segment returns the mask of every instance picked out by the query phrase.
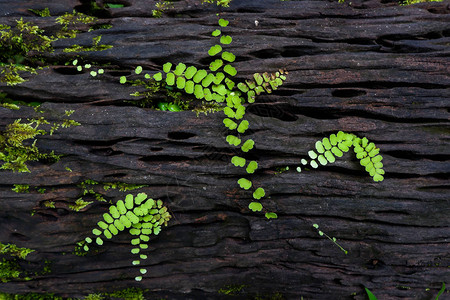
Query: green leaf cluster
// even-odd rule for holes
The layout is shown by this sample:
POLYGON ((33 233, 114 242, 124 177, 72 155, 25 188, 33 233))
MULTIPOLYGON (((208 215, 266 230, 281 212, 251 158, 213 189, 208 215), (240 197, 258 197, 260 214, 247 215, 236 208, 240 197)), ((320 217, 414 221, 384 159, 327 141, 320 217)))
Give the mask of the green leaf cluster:
MULTIPOLYGON (((324 166, 330 163, 334 163, 337 157, 339 158, 353 146, 354 151, 362 166, 364 166, 366 171, 372 176, 374 181, 383 181, 385 172, 383 171, 382 157, 379 153, 380 149, 376 147, 374 143, 369 142, 367 138, 358 138, 353 134, 340 131, 336 134, 331 134, 330 137, 326 137, 315 143, 315 149, 308 151, 308 155, 311 159, 309 163, 311 167, 316 168, 320 165, 324 166)), ((307 161, 303 159, 301 164, 306 165, 307 161)), ((297 171, 301 172, 301 167, 297 167, 297 171)))
MULTIPOLYGON (((124 200, 119 200, 116 204, 109 207, 109 212, 103 214, 103 219, 96 224, 99 226, 92 230, 93 238, 86 237, 83 244, 83 249, 89 252, 89 245, 94 242, 99 246, 103 245, 105 238, 110 239, 126 228, 133 237, 131 241, 133 248, 131 252, 140 258, 133 261, 133 265, 140 265, 140 259, 147 259, 147 255, 141 253, 141 250, 147 249, 151 234, 156 235, 160 233, 162 226, 167 226, 167 222, 170 220, 171 216, 161 200, 154 200, 150 198, 144 193, 140 193, 135 197, 131 194, 127 195, 124 200)), ((146 269, 140 268, 140 275, 135 278, 138 281, 142 280, 142 275, 146 273, 146 269)))
POLYGON ((262 74, 256 72, 253 76, 254 80, 242 82, 237 85, 238 89, 244 93, 247 93, 247 101, 252 104, 255 100, 255 97, 263 92, 270 93, 275 90, 280 86, 281 86, 286 79, 287 71, 280 69, 279 71, 274 73, 270 74, 266 72, 262 74))

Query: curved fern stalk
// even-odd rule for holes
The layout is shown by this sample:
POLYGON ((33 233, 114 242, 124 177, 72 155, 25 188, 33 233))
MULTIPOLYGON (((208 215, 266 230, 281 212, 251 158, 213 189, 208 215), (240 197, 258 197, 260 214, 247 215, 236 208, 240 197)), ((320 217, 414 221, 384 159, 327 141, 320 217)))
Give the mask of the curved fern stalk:
MULTIPOLYGON (((315 143, 315 150, 310 150, 307 155, 312 159, 308 162, 305 158, 301 161, 303 165, 309 164, 311 167, 316 168, 320 165, 324 165, 335 162, 336 157, 342 157, 343 153, 348 151, 352 146, 357 158, 360 160, 360 164, 365 167, 365 169, 372 177, 375 182, 383 181, 385 173, 383 169, 382 157, 379 153, 380 149, 376 147, 374 143, 368 141, 367 137, 360 138, 350 133, 339 131, 336 135, 332 134, 329 138, 325 138, 315 143)), ((301 172, 301 167, 297 167, 297 171, 301 172)))
MULTIPOLYGON (((87 237, 76 245, 80 246, 85 252, 89 251, 89 244, 94 242, 99 246, 103 245, 103 238, 109 239, 128 228, 130 234, 134 236, 130 243, 135 247, 130 251, 141 259, 146 259, 147 255, 141 253, 141 250, 147 249, 151 234, 158 235, 163 225, 166 226, 171 217, 169 213, 161 200, 147 199, 146 193, 139 193, 135 198, 132 194, 128 194, 124 200, 119 200, 116 204, 109 207, 109 213, 103 213, 103 220, 97 223, 98 226, 92 230, 93 238, 87 237)), ((146 273, 147 269, 141 268, 140 270, 141 276, 134 277, 136 281, 142 280, 142 275, 146 273)), ((132 262, 133 265, 140 265, 139 259, 132 262)))

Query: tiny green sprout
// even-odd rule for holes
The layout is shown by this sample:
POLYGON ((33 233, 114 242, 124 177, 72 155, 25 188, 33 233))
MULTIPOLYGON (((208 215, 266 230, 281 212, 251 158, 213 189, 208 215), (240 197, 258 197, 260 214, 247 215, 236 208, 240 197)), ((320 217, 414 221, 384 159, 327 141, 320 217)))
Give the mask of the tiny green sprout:
POLYGON ((252 182, 244 178, 240 178, 238 181, 238 183, 240 186, 242 188, 246 190, 250 189, 252 185, 252 182))
POLYGON ((249 122, 247 120, 243 120, 239 125, 237 129, 237 130, 239 133, 243 133, 247 130, 249 126, 249 122))
POLYGON ((222 51, 222 47, 219 45, 215 45, 213 46, 208 50, 208 54, 211 56, 214 56, 222 51))
POLYGON ((100 69, 96 72, 101 75, 102 74, 104 74, 104 69, 100 69))
POLYGON ((244 167, 244 166, 246 162, 245 158, 240 157, 236 156, 233 156, 231 160, 232 164, 238 167, 244 167))
POLYGON ((250 207, 248 208, 254 212, 258 212, 261 211, 263 207, 261 203, 257 202, 251 202, 248 207, 250 207))
POLYGON ((77 65, 78 61, 76 58, 72 63, 72 65, 75 65, 73 66, 77 65))
POLYGON ((221 44, 230 44, 232 41, 232 37, 227 35, 223 35, 225 36, 221 36, 220 41, 221 44))
POLYGON ((120 82, 121 84, 125 84, 127 81, 127 80, 126 76, 121 76, 120 78, 120 82))
POLYGON ((369 299, 370 300, 377 300, 377 298, 369 289, 365 287, 365 290, 369 299))
POLYGON ((143 76, 147 79, 151 79, 151 75, 150 74, 146 74, 143 76))
POLYGON ((251 150, 252 149, 253 149, 255 142, 251 139, 249 139, 244 142, 245 143, 241 146, 241 150, 244 152, 247 152, 251 150))
POLYGON ((268 219, 274 219, 278 218, 277 214, 272 212, 269 212, 265 214, 265 217, 268 219))
POLYGON ((222 32, 218 29, 217 29, 213 31, 211 35, 215 37, 219 36, 221 33, 222 32))
POLYGON ((255 190, 253 194, 253 198, 258 200, 265 196, 265 191, 264 189, 260 187, 255 190))
POLYGON ((140 74, 143 70, 142 66, 137 66, 135 70, 135 74, 140 74))
POLYGON ((313 224, 313 227, 317 229, 319 228, 319 225, 317 224, 313 224))
POLYGON ((83 70, 82 66, 77 66, 77 71, 81 72, 83 70))
POLYGON ((91 70, 90 75, 93 77, 97 76, 97 72, 96 71, 92 71, 91 70))
POLYGON ((254 173, 255 171, 258 167, 258 165, 256 161, 251 161, 248 165, 246 169, 247 173, 254 173))
POLYGON ((170 72, 172 65, 172 63, 168 62, 164 64, 163 67, 163 71, 166 73, 170 72))
POLYGON ((226 27, 229 23, 229 21, 227 20, 221 19, 220 18, 218 22, 219 26, 224 27, 226 27))
POLYGON ((237 70, 232 66, 230 65, 226 65, 223 70, 227 73, 232 76, 235 76, 237 74, 237 70))
POLYGON ((91 64, 86 64, 85 63, 84 68, 88 69, 91 68, 91 64))

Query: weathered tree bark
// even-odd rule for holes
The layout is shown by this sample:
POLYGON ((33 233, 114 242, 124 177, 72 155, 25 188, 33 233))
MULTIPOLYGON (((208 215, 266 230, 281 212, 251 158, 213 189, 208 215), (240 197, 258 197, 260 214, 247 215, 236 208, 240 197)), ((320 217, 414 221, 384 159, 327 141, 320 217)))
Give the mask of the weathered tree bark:
MULTIPOLYGON (((46 102, 40 107, 55 118, 69 108, 76 111, 71 117, 82 124, 39 139, 38 148, 66 155, 57 163, 31 163, 31 174, 0 171, 0 242, 36 249, 26 260, 39 267, 46 260, 51 261, 51 273, 34 277, 31 281, 0 282, 0 291, 10 293, 51 292, 68 298, 133 286, 147 289, 148 299, 219 299, 218 290, 228 285, 245 286, 238 294, 242 298, 279 293, 290 299, 365 299, 364 285, 380 299, 434 299, 443 281, 450 284, 449 203, 450 144, 449 101, 450 10, 448 1, 403 7, 373 0, 344 3, 321 1, 234 0, 227 9, 201 5, 195 0, 178 1, 163 19, 152 18, 153 2, 130 0, 125 8, 112 10, 104 21, 114 26, 110 29, 79 34, 75 40, 58 40, 50 60, 71 61, 74 56, 60 51, 71 44, 90 45, 94 36, 102 35, 102 43, 115 46, 111 50, 83 53, 88 60, 98 64, 111 63, 103 77, 92 78, 87 72, 75 75, 63 65, 51 66, 30 77, 29 81, 15 87, 0 86, 11 98, 46 102), (173 113, 135 107, 124 103, 136 89, 118 84, 119 76, 129 74, 138 65, 157 72, 166 61, 207 67, 207 50, 216 42, 209 34, 216 28, 218 11, 231 22, 226 30, 233 38, 231 49, 237 57, 238 79, 247 79, 254 73, 286 68, 289 72, 287 82, 272 95, 262 95, 247 109, 251 132, 246 135, 257 142, 252 154, 261 168, 250 178, 266 189, 265 207, 278 213, 278 219, 268 221, 261 215, 247 210, 252 197, 235 183, 245 172, 229 163, 234 151, 226 142, 222 113, 196 116, 192 111, 173 113), (99 253, 81 257, 72 254, 76 242, 88 235, 109 205, 97 201, 81 212, 70 211, 67 207, 81 196, 80 183, 86 179, 149 185, 141 190, 154 197, 164 200, 174 218, 158 237, 152 239, 145 265, 149 271, 141 282, 135 282, 136 268, 131 266, 129 236, 123 233, 100 248, 99 253), (300 173, 293 171, 317 140, 340 130, 367 137, 381 148, 386 174, 384 182, 374 183, 350 154, 330 166, 300 173), (11 190, 13 183, 46 188, 46 193, 17 194, 11 190), (350 252, 346 255, 327 239, 317 235, 313 222, 350 252), (276 175, 276 168, 290 166, 290 171, 276 175), (44 207, 44 201, 55 201, 56 209, 44 207)), ((78 1, 1 1, 0 6, 0 23, 11 23, 20 16, 50 30, 53 19, 33 17, 27 10, 48 8, 55 14, 84 8, 78 1)), ((32 115, 34 110, 25 108, 15 112, 0 107, 0 127, 32 115)), ((116 201, 125 194, 116 191, 103 192, 109 200, 116 201)))

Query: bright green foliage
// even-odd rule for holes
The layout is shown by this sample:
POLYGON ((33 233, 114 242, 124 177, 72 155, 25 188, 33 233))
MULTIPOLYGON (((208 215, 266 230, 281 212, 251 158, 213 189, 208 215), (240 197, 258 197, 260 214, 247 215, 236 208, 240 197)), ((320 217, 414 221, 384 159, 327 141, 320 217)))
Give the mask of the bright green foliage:
POLYGON ((99 44, 101 39, 101 36, 97 36, 92 39, 92 46, 87 47, 78 45, 73 45, 67 48, 63 49, 63 52, 67 52, 68 53, 72 52, 91 51, 103 51, 109 49, 113 47, 112 45, 99 44))
POLYGON ((224 19, 219 19, 218 24, 219 22, 219 26, 224 27, 226 27, 229 23, 229 21, 224 19))
POLYGON ((240 178, 238 181, 238 183, 240 186, 242 188, 246 190, 250 189, 252 185, 252 182, 244 178, 240 178))
POLYGON ((232 37, 227 35, 223 35, 222 37, 221 35, 220 42, 222 44, 230 44, 232 41, 232 37))
POLYGON ((272 212, 269 212, 265 214, 265 217, 268 219, 273 219, 271 218, 275 219, 278 218, 277 214, 272 212))
POLYGON ((28 119, 26 123, 22 123, 20 118, 16 120, 11 124, 7 125, 4 131, 0 133, 0 169, 5 169, 17 172, 30 172, 26 164, 30 161, 46 160, 55 161, 59 161, 59 156, 52 153, 41 153, 36 146, 36 138, 40 135, 52 134, 53 132, 61 127, 66 128, 72 126, 76 126, 80 125, 79 123, 68 119, 63 119, 63 121, 53 123, 49 132, 38 128, 42 125, 51 124, 43 117, 32 119, 28 119), (33 140, 30 144, 28 140, 33 140))
POLYGON ((237 137, 232 135, 228 135, 226 138, 226 141, 231 145, 237 146, 241 143, 241 139, 240 139, 237 137))
POLYGON ((247 173, 254 173, 255 171, 258 167, 258 165, 256 161, 250 161, 246 169, 247 173))
POLYGON ((208 53, 210 56, 214 56, 222 51, 222 47, 219 45, 215 45, 213 46, 212 46, 208 52, 208 53))
POLYGON ((236 156, 233 156, 231 160, 231 161, 235 166, 240 167, 244 167, 246 162, 245 158, 240 157, 236 156))
POLYGON ((247 120, 243 120, 239 125, 237 129, 237 130, 239 133, 243 133, 247 130, 249 126, 249 122, 247 120))
POLYGON ((48 8, 45 8, 42 10, 29 9, 29 11, 30 11, 41 17, 49 17, 51 16, 50 12, 48 8))
POLYGON ((367 288, 365 288, 365 290, 369 299, 370 300, 377 300, 377 297, 367 288))
POLYGON ((232 53, 224 51, 222 54, 222 59, 227 61, 230 62, 234 62, 236 58, 236 56, 232 53))
MULTIPOLYGON (((348 152, 353 145, 356 156, 360 161, 360 164, 365 167, 365 170, 372 176, 374 181, 382 181, 384 173, 382 161, 382 157, 379 153, 380 149, 376 147, 374 143, 370 143, 366 138, 359 138, 352 134, 339 131, 337 135, 333 134, 328 138, 323 138, 322 140, 315 143, 315 148, 319 155, 313 150, 308 151, 308 156, 312 159, 310 162, 311 167, 315 168, 319 167, 315 159, 317 159, 321 165, 324 165, 335 162, 335 157, 342 157, 344 152, 348 152)), ((307 164, 306 160, 302 160, 302 164, 307 164)))
POLYGON ((251 202, 249 205, 249 209, 253 211, 253 212, 257 212, 261 211, 263 207, 261 203, 257 202, 251 202))
POLYGON ((229 129, 232 130, 236 129, 238 125, 237 124, 237 123, 228 118, 225 118, 223 121, 224 125, 229 129))
POLYGON ((27 248, 20 248, 18 247, 14 244, 4 244, 0 243, 0 255, 7 255, 17 257, 21 259, 26 259, 27 255, 35 251, 35 250, 27 248))
MULTIPOLYGON (((106 213, 103 214, 103 220, 97 223, 99 228, 93 228, 92 233, 96 236, 95 243, 100 246, 103 245, 102 234, 106 239, 110 239, 128 227, 130 235, 140 236, 131 240, 131 245, 140 247, 131 249, 132 254, 139 254, 141 249, 149 248, 146 243, 150 240, 149 234, 159 234, 162 226, 167 226, 167 222, 170 220, 171 216, 167 209, 160 200, 147 199, 146 193, 140 193, 135 197, 129 193, 126 197, 125 201, 121 200, 117 201, 116 205, 110 206, 109 210, 112 214, 106 213)), ((88 237, 83 241, 78 243, 85 251, 89 251, 89 245, 93 243, 93 239, 88 237)), ((141 264, 139 260, 134 260, 133 265, 141 264)), ((148 256, 140 254, 140 258, 144 260, 148 256)), ((146 273, 146 269, 140 269, 141 275, 146 273)), ((134 279, 139 281, 143 278, 139 276, 134 279)))
POLYGON ((140 74, 143 70, 144 69, 140 66, 137 66, 135 70, 135 71, 136 74, 140 74))
POLYGON ((217 29, 212 32, 212 36, 216 37, 220 35, 221 33, 222 32, 218 29, 217 29))
POLYGON ((253 198, 257 199, 258 200, 265 196, 265 190, 262 188, 260 187, 256 189, 253 194, 253 198))
POLYGON ((254 142, 252 139, 249 139, 245 141, 241 148, 241 149, 243 152, 247 152, 251 150, 252 149, 253 149, 255 143, 254 142))

